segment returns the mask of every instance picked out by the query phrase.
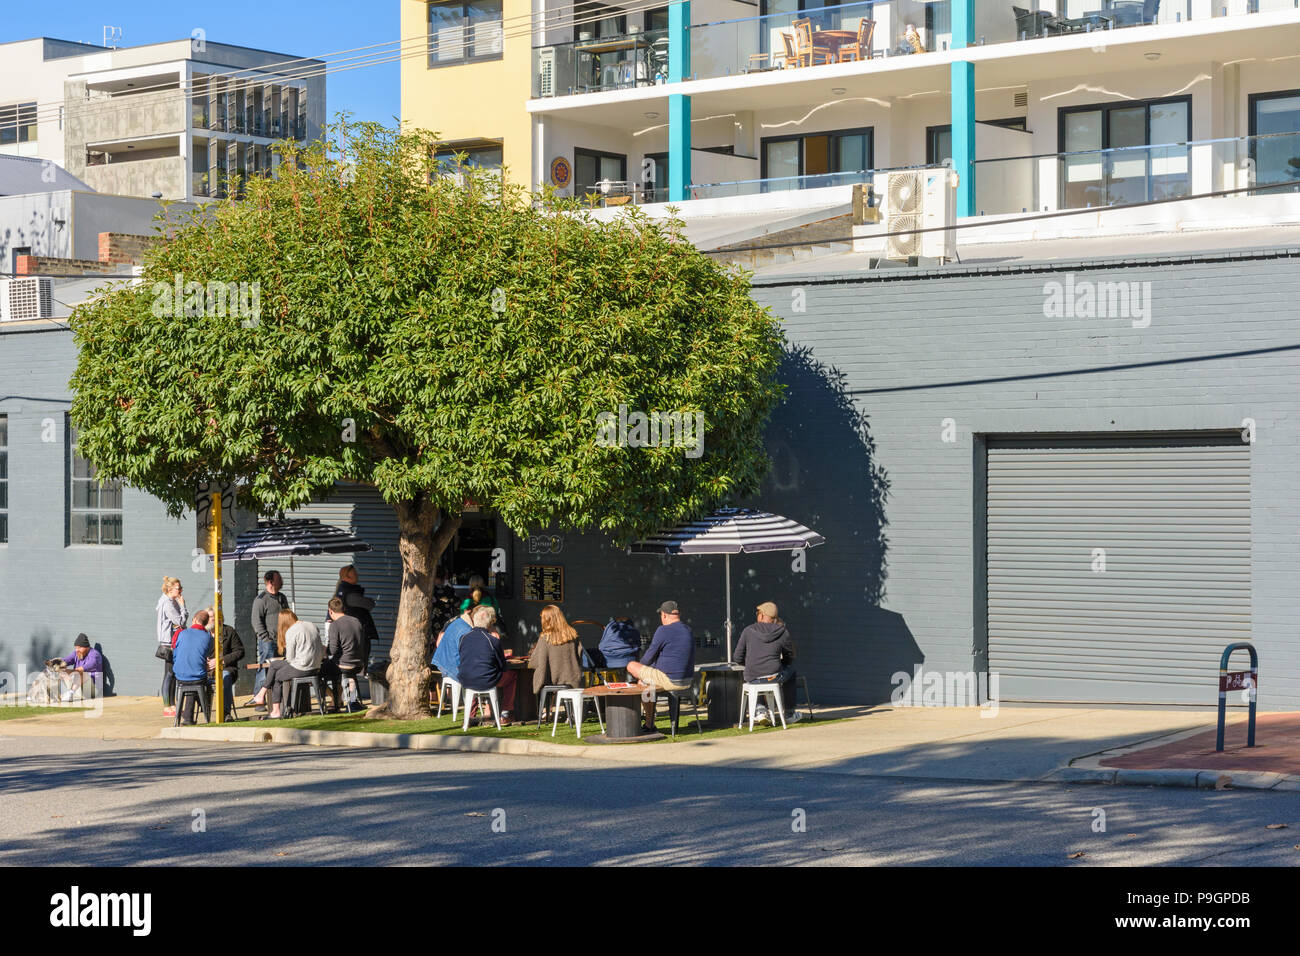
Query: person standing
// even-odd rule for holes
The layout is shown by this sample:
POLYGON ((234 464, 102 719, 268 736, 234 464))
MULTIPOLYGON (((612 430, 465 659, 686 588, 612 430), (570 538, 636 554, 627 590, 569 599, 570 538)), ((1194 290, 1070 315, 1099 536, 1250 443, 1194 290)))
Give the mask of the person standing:
POLYGON ((355 565, 348 565, 340 569, 338 582, 334 596, 343 601, 345 614, 355 618, 361 623, 365 643, 362 649, 363 659, 363 667, 368 666, 371 647, 378 639, 378 631, 371 613, 377 601, 366 596, 364 589, 358 582, 359 578, 355 565))
POLYGON ((157 655, 163 658, 164 670, 161 694, 164 706, 163 716, 175 716, 174 701, 173 636, 178 629, 184 629, 188 619, 181 582, 176 577, 164 577, 162 585, 162 595, 156 605, 156 633, 159 651, 157 655))
MULTIPOLYGON (((207 631, 208 613, 205 609, 194 614, 192 625, 179 633, 173 653, 173 672, 177 684, 206 684, 213 666, 212 656, 214 652, 212 635, 207 631)), ((186 698, 185 712, 181 714, 180 725, 192 725, 195 721, 194 709, 195 697, 186 698)))
MULTIPOLYGON (((733 657, 735 663, 744 665, 744 682, 749 683, 775 683, 781 686, 782 703, 787 723, 800 721, 801 716, 796 707, 794 658, 795 654, 794 642, 785 625, 779 618, 777 605, 770 601, 757 605, 756 622, 745 628, 735 649, 733 657)), ((766 708, 760 705, 755 712, 755 721, 771 720, 766 708)))
MULTIPOLYGON (((640 662, 632 661, 627 664, 629 675, 641 684, 664 690, 683 690, 688 688, 694 678, 694 640, 692 631, 682 620, 676 601, 665 601, 659 606, 660 627, 656 629, 650 644, 640 662)), ((655 699, 643 700, 645 719, 644 732, 655 733, 655 699)))
POLYGON ((288 601, 282 593, 283 579, 278 571, 270 570, 264 574, 264 589, 253 602, 252 613, 252 624, 259 668, 254 679, 254 694, 260 691, 266 680, 266 668, 269 661, 276 656, 276 634, 279 612, 288 608, 288 601))

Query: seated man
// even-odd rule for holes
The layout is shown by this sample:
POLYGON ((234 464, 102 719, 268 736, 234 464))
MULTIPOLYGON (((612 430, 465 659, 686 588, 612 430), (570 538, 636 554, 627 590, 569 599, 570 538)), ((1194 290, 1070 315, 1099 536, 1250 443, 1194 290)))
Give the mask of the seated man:
POLYGON ((99 652, 91 647, 87 635, 79 633, 74 643, 74 651, 62 660, 64 667, 60 674, 62 685, 61 700, 72 701, 78 694, 84 699, 97 696, 103 677, 103 660, 99 652))
POLYGON ((438 637, 434 654, 430 664, 437 668, 442 675, 459 683, 460 647, 460 638, 473 627, 471 620, 472 609, 468 609, 449 622, 438 637))
MULTIPOLYGON (((223 620, 220 643, 222 672, 224 688, 224 700, 226 707, 226 716, 233 714, 233 698, 234 688, 238 675, 238 665, 244 659, 246 652, 238 632, 230 625, 223 620)), ((213 608, 207 608, 207 612, 209 624, 215 622, 215 614, 213 608)), ((215 660, 209 661, 210 669, 215 673, 215 660)))
MULTIPOLYGON (((632 661, 627 664, 628 674, 643 685, 665 690, 681 690, 689 687, 694 677, 694 639, 691 629, 681 621, 676 601, 665 601, 660 605, 659 614, 661 622, 640 662, 632 661)), ((643 732, 655 733, 655 700, 646 698, 643 703, 645 722, 643 732)))
MULTIPOLYGON (((347 614, 342 598, 335 597, 329 601, 327 611, 330 621, 327 656, 322 660, 320 668, 322 679, 332 687, 334 705, 333 710, 337 711, 343 698, 342 689, 346 681, 356 679, 364 669, 363 652, 365 641, 362 623, 356 618, 347 614)), ((348 713, 361 709, 359 702, 349 701, 346 708, 348 713)))
MULTIPOLYGON (((746 683, 778 683, 781 687, 782 703, 787 723, 800 721, 801 716, 795 705, 795 670, 793 665, 795 649, 792 637, 779 617, 777 605, 773 602, 764 602, 757 607, 756 622, 744 629, 736 647, 733 658, 735 663, 744 665, 744 679, 746 683)), ((767 721, 769 717, 766 707, 760 706, 756 709, 755 721, 767 721)))
MULTIPOLYGON (((500 635, 495 631, 496 613, 490 606, 480 605, 472 609, 471 622, 475 626, 461 635, 459 643, 459 680, 463 687, 470 690, 485 691, 496 688, 501 711, 500 718, 503 725, 511 722, 517 674, 506 668, 506 654, 501 646, 500 635)), ((484 721, 491 715, 483 713, 484 721)))
MULTIPOLYGON (((209 616, 207 610, 201 610, 195 614, 190 627, 180 632, 173 650, 173 674, 178 685, 197 684, 207 684, 210 672, 215 669, 213 660, 214 644, 212 636, 208 631, 209 616)), ((192 725, 195 721, 195 697, 185 697, 186 705, 179 722, 183 725, 192 725)), ((179 685, 176 692, 179 697, 185 688, 179 685)))

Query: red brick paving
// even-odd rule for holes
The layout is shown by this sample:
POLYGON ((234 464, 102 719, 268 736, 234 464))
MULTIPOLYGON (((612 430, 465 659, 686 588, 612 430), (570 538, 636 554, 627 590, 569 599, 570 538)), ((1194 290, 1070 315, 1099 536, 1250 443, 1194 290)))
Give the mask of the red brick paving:
POLYGON ((1225 731, 1225 751, 1215 752, 1216 730, 1212 729, 1171 743, 1155 746, 1122 756, 1103 759, 1100 763, 1102 767, 1125 769, 1189 769, 1253 771, 1300 775, 1300 713, 1264 713, 1257 716, 1256 747, 1246 747, 1247 722, 1229 723, 1225 731))

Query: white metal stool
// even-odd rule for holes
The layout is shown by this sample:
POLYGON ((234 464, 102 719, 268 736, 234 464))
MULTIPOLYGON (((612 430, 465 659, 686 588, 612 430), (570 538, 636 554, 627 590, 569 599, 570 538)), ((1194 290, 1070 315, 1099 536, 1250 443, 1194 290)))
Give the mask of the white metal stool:
POLYGON ((438 709, 437 716, 441 717, 444 706, 444 697, 447 691, 450 691, 450 696, 453 721, 457 716, 459 703, 462 692, 462 686, 452 678, 445 676, 441 680, 439 688, 438 709))
POLYGON ((772 706, 768 709, 779 713, 783 729, 788 729, 781 699, 781 685, 777 683, 744 683, 742 687, 742 696, 740 718, 738 729, 743 726, 747 708, 749 713, 749 731, 752 732, 754 723, 754 713, 757 706, 765 696, 771 699, 772 706))
POLYGON ((573 713, 577 737, 580 739, 582 735, 582 721, 586 702, 591 702, 595 710, 602 734, 604 733, 603 719, 600 710, 598 697, 587 697, 581 689, 568 689, 557 692, 553 722, 552 737, 556 735, 560 710, 567 703, 573 713))
POLYGON ((465 687, 463 704, 465 713, 462 730, 468 732, 471 709, 475 699, 479 700, 481 705, 482 700, 486 698, 491 707, 494 721, 498 730, 502 729, 497 690, 493 688, 485 691, 477 691, 465 687))

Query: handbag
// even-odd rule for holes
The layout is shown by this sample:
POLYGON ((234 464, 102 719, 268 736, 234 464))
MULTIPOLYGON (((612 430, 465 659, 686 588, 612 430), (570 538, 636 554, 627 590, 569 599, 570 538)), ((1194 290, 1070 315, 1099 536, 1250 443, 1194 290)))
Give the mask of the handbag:
POLYGON ((155 657, 166 662, 172 662, 172 648, 168 645, 159 643, 155 651, 155 657))

